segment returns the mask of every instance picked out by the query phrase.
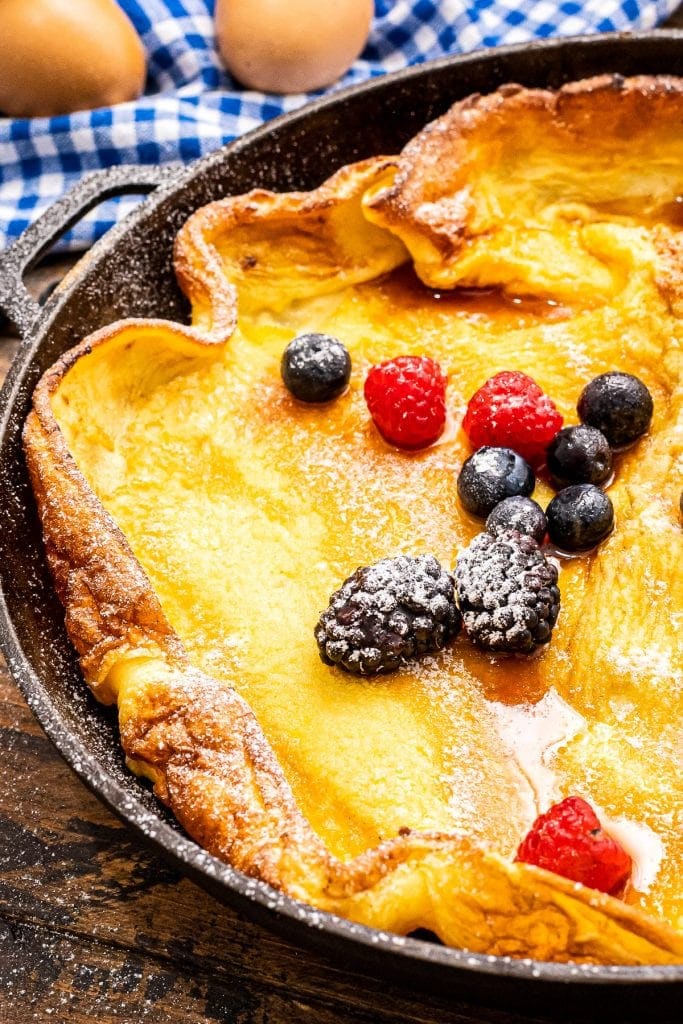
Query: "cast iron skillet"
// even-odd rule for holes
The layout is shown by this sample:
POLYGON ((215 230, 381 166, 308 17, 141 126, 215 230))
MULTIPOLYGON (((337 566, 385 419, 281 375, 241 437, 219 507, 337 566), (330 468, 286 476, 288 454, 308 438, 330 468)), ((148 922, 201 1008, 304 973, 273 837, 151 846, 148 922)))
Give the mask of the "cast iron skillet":
POLYGON ((281 117, 188 168, 169 171, 141 166, 93 173, 39 220, 0 259, 0 306, 21 331, 22 344, 2 392, 0 422, 0 640, 13 675, 49 737, 86 784, 163 855, 212 894, 300 944, 306 944, 385 976, 485 1003, 572 1016, 583 1011, 606 1018, 648 1020, 677 1015, 683 995, 683 967, 620 968, 562 965, 471 955, 422 940, 386 935, 314 910, 285 897, 218 862, 185 837, 144 785, 124 768, 112 713, 96 704, 82 682, 45 565, 38 526, 20 446, 21 430, 38 377, 62 352, 90 332, 124 315, 187 318, 187 306, 175 283, 171 265, 172 238, 189 213, 207 201, 260 186, 277 190, 312 189, 340 165, 374 154, 396 152, 416 131, 459 98, 513 81, 529 86, 550 86, 604 72, 630 74, 683 73, 683 31, 668 31, 628 36, 606 35, 502 48, 444 60, 399 72, 327 97, 298 112, 281 117), (22 283, 22 275, 77 217, 111 194, 151 192, 157 192, 83 257, 42 310, 31 301, 22 283))

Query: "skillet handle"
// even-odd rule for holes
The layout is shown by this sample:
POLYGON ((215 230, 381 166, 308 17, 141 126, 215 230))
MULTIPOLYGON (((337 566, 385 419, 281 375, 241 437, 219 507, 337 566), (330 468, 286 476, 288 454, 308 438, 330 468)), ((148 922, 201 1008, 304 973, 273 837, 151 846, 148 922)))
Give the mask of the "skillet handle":
POLYGON ((4 252, 0 254, 0 315, 4 312, 24 340, 29 336, 41 310, 40 306, 30 295, 23 282, 24 275, 59 238, 86 213, 107 199, 124 194, 148 194, 177 174, 181 165, 176 163, 162 166, 144 165, 120 165, 89 173, 62 197, 51 206, 4 252))

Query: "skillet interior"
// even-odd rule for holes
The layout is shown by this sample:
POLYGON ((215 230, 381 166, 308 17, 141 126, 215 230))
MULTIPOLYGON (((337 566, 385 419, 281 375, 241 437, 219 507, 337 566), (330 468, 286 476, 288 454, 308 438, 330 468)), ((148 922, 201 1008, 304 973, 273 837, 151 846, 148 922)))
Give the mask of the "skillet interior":
POLYGON ((198 206, 227 193, 240 193, 256 185, 279 190, 315 188, 336 166, 376 153, 397 151, 422 125, 473 91, 489 91, 509 80, 532 86, 556 86, 565 81, 607 71, 623 73, 682 73, 683 33, 669 32, 629 37, 603 37, 507 48, 440 62, 375 81, 324 100, 302 112, 286 116, 191 167, 97 245, 52 298, 16 360, 3 393, 0 493, 0 580, 3 596, 0 629, 10 668, 50 737, 86 783, 129 823, 153 841, 158 850, 225 902, 232 903, 295 939, 393 973, 412 984, 425 983, 452 992, 457 986, 479 1000, 558 1008, 560 998, 565 1013, 588 999, 595 1010, 596 996, 614 1012, 647 998, 648 1019, 672 1009, 683 980, 682 968, 575 968, 571 966, 490 960, 414 940, 381 935, 297 905, 219 864, 182 836, 147 789, 125 770, 112 718, 86 691, 62 627, 63 616, 48 575, 19 444, 20 433, 34 385, 42 372, 82 336, 125 315, 184 317, 186 310, 171 271, 171 241, 187 215, 198 206))

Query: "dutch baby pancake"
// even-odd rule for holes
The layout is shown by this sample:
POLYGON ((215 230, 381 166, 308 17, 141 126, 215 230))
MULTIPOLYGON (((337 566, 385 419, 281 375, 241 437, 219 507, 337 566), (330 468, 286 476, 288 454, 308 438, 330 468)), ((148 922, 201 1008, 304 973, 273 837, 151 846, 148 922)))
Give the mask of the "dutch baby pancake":
MULTIPOLYGON (((681 79, 603 77, 548 91, 511 86, 458 103, 395 156, 380 156, 340 169, 314 192, 229 196, 195 212, 177 236, 174 267, 193 308, 190 325, 139 319, 118 322, 87 338, 43 376, 25 430, 25 447, 51 568, 86 681, 101 702, 118 704, 121 739, 130 769, 147 778, 187 832, 216 857, 314 906, 390 932, 430 929, 443 943, 491 954, 618 964, 683 963, 683 674, 680 492, 683 472, 683 83, 681 79), (608 467, 590 486, 608 497, 611 519, 598 540, 570 550, 546 535, 485 528, 487 515, 458 480, 476 452, 513 450, 488 436, 494 417, 482 403, 483 440, 473 443, 474 397, 491 381, 531 380, 550 410, 551 434, 591 420, 577 409, 590 382, 615 375, 637 380, 652 402, 637 439, 625 445, 606 437, 608 467), (627 877, 614 889, 530 862, 523 845, 541 816, 566 800, 588 804, 625 858, 627 877), (476 611, 478 559, 514 559, 538 603, 524 621, 533 640, 492 641, 476 611), (396 368, 428 376, 440 427, 406 436, 377 407, 369 381, 396 368), (360 591, 377 624, 386 598, 393 631, 411 641, 387 653, 386 629, 349 652, 344 616, 360 591), (293 339, 304 352, 335 352, 344 368, 332 393, 301 391, 293 339)), ((531 470, 507 496, 531 498, 547 513, 562 487, 544 464, 549 436, 534 455, 515 453, 531 470)))

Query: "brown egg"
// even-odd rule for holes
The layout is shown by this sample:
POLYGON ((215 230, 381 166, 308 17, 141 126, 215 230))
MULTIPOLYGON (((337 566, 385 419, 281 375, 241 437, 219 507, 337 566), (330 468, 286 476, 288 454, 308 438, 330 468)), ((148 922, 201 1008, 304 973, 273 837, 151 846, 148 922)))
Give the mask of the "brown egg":
POLYGON ((137 98, 144 88, 146 71, 144 49, 131 22, 114 0, 0 0, 0 113, 11 116, 47 116, 110 105, 137 98))
POLYGON ((228 70, 243 85, 259 90, 280 93, 289 93, 313 90, 330 84, 345 72, 363 49, 369 32, 374 6, 372 0, 337 0, 333 3, 322 3, 318 0, 217 0, 215 17, 219 51, 228 70))

